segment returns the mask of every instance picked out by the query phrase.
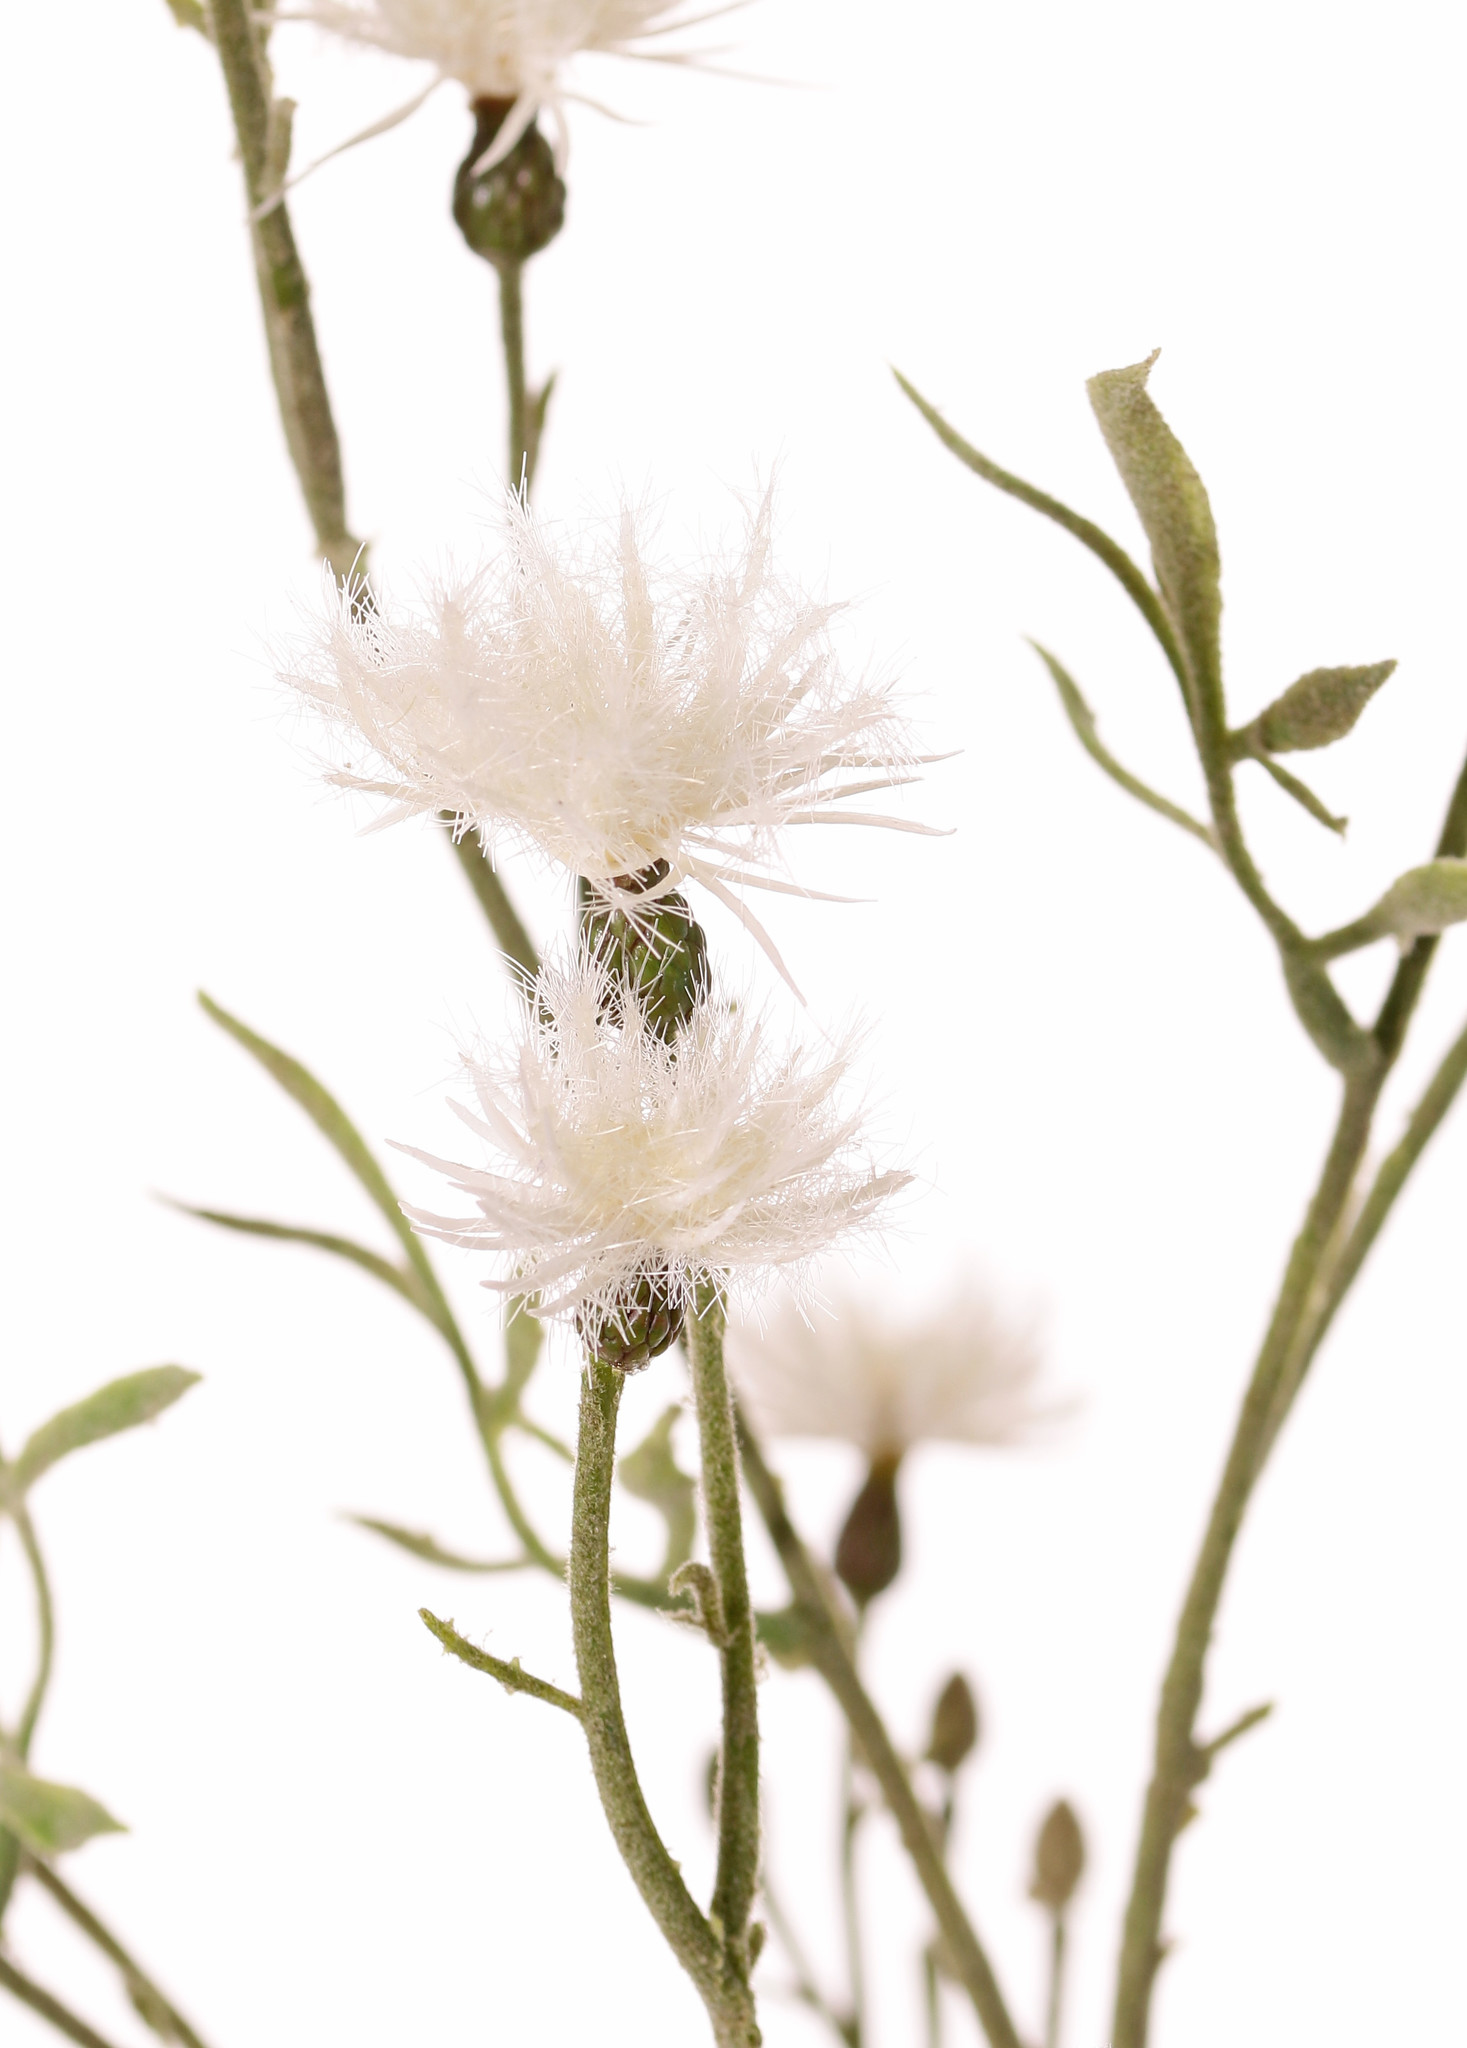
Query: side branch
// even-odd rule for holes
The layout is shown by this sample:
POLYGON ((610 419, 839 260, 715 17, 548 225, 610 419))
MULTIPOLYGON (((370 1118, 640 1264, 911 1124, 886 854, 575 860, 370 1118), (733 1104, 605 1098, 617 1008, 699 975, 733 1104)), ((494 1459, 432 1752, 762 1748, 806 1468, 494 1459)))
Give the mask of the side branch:
POLYGON ((244 173, 261 306, 282 424, 320 552, 339 580, 359 571, 363 548, 347 527, 340 448, 309 303, 309 288, 284 199, 278 196, 289 158, 291 103, 274 99, 262 33, 248 0, 206 0, 213 41, 223 72, 244 173))
POLYGON ((557 1707, 579 1721, 582 1717, 582 1703, 576 1697, 522 1669, 517 1659, 506 1661, 480 1649, 458 1634, 452 1623, 443 1621, 426 1608, 419 1608, 419 1617, 445 1650, 465 1664, 496 1679, 507 1691, 524 1694, 557 1707))
POLYGON ((1037 641, 1030 642, 1048 669, 1060 695, 1061 702, 1080 743, 1106 775, 1140 803, 1180 827, 1216 853, 1217 843, 1212 830, 1127 771, 1100 739, 1093 711, 1063 665, 1037 641))
POLYGON ((835 1696, 879 1784, 944 1937, 957 1972, 969 1994, 991 2048, 1022 2048, 985 1952, 955 1892, 929 1822, 912 1789, 907 1773, 875 1708, 862 1685, 848 1645, 848 1633, 785 1509, 781 1486, 766 1464, 758 1445, 741 1415, 737 1425, 744 1472, 809 1629, 809 1645, 814 1663, 835 1696))
POLYGON ((109 2042, 41 1987, 0 1956, 0 1988, 7 1990, 20 2002, 49 2022, 56 2030, 81 2048, 114 2048, 109 2042))
POLYGON ((199 2036, 99 1919, 47 1864, 27 1854, 23 1866, 27 1874, 34 1878, 82 1931, 118 1968, 135 2003, 165 2023, 180 2048, 205 2048, 199 2036))
POLYGON ((616 1372, 588 1361, 583 1374, 575 1481, 569 1578, 574 1645, 581 1686, 581 1716, 597 1788, 616 1846, 662 1934, 705 2001, 720 2048, 757 2048, 759 2036, 749 1991, 728 1965, 721 1941, 693 1900, 649 1813, 637 1774, 622 1708, 611 1621, 609 1565, 609 1512, 615 1460, 616 1419, 624 1382, 616 1372))
POLYGON ((718 1864, 711 1909, 733 1962, 747 1976, 750 1965, 746 1932, 757 1888, 760 1852, 759 1755, 754 1622, 743 1549, 738 1455, 731 1398, 723 1359, 724 1305, 715 1284, 704 1283, 688 1328, 688 1347, 700 1439, 703 1504, 721 1620, 722 1728, 717 1794, 718 1864))

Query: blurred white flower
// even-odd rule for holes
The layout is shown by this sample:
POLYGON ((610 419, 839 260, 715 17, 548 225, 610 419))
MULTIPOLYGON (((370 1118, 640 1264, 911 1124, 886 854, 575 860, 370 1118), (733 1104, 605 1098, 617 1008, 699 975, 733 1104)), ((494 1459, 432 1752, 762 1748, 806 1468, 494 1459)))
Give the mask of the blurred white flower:
POLYGON ((640 905, 696 879, 768 942, 731 884, 805 893, 775 872, 783 826, 866 823, 923 833, 923 825, 843 807, 841 801, 910 780, 917 762, 889 684, 852 680, 839 667, 826 630, 838 606, 819 604, 777 579, 770 561, 770 497, 764 497, 737 558, 692 571, 653 569, 631 511, 592 527, 580 546, 552 537, 518 498, 505 505, 502 550, 483 568, 438 584, 416 617, 333 587, 328 614, 284 678, 317 702, 347 744, 335 782, 392 798, 390 817, 449 812, 492 853, 505 842, 533 846, 627 908, 634 876, 640 905), (645 873, 661 860, 668 868, 649 890, 645 873))
POLYGON ((837 1439, 856 1445, 873 1462, 895 1462, 918 1442, 942 1440, 997 1446, 1019 1441, 1063 1411, 1035 1399, 1042 1359, 1032 1331, 1006 1320, 986 1294, 967 1281, 935 1313, 895 1314, 889 1305, 863 1293, 838 1295, 831 1312, 817 1310, 808 1317, 797 1302, 785 1303, 763 1328, 744 1321, 729 1330, 728 1355, 739 1393, 763 1434, 837 1439))
POLYGON ((737 1287, 809 1261, 847 1231, 873 1226, 876 1209, 910 1179, 904 1172, 878 1172, 861 1140, 861 1115, 839 1101, 853 1056, 850 1043, 819 1064, 794 1045, 773 1046, 759 1017, 707 1000, 696 1009, 671 1049, 644 1024, 636 1007, 584 953, 567 970, 544 969, 522 1013, 518 1048, 506 1058, 468 1063, 478 1108, 452 1107, 490 1146, 491 1164, 476 1168, 403 1147, 444 1174, 478 1209, 467 1219, 406 1211, 428 1234, 493 1256, 499 1270, 484 1285, 538 1298, 537 1314, 574 1319, 586 1330, 618 1317, 647 1281, 679 1321, 703 1277, 725 1275, 737 1287))

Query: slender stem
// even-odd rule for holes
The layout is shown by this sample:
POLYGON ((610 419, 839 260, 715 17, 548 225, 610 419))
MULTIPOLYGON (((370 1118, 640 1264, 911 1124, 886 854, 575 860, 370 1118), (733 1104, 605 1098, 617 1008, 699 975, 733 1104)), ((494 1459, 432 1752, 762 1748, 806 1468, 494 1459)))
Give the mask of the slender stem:
POLYGON ((840 1874, 842 1910, 846 1947, 853 2036, 859 2047, 866 2034, 866 1993, 863 1945, 855 1850, 862 1809, 855 1795, 855 1741, 848 1727, 841 1760, 841 1817, 840 1874))
POLYGON ((737 1423, 744 1472, 808 1628, 812 1661, 836 1698, 891 1811, 908 1854, 946 1942, 957 1975, 966 1988, 992 2048, 1023 2048, 988 1959, 951 1883, 938 1842, 884 1724, 863 1687, 849 1648, 849 1631, 786 1510, 781 1486, 769 1469, 743 1415, 737 1423))
POLYGON ((703 1500, 712 1567, 722 1611, 724 1640, 720 1647, 722 1686, 722 1734, 718 1783, 718 1864, 710 1916, 721 1929, 729 1958, 748 1975, 747 1931, 758 1882, 760 1847, 759 1804, 759 1755, 754 1624, 743 1547, 738 1455, 731 1396, 723 1359, 724 1303, 716 1283, 702 1283, 688 1331, 688 1349, 699 1431, 703 1500))
POLYGON ((166 2020, 175 2038, 186 2048, 205 2048, 199 2036, 120 1943, 47 1863, 27 1854, 22 1868, 36 1880, 85 1934, 117 1966, 129 1988, 166 2020))
POLYGON ((801 1942, 766 1873, 761 1882, 762 1904, 770 1925, 784 1950, 795 1975, 793 1996, 822 2018, 847 2048, 862 2048, 854 2018, 841 2016, 825 1997, 818 1986, 801 1942))
POLYGON ((499 284, 501 327, 508 397, 508 473, 511 489, 518 489, 523 481, 527 489, 533 470, 525 369, 522 284, 523 264, 501 259, 495 263, 499 284))
POLYGON ((583 1377, 575 1477, 569 1578, 573 1636, 581 1693, 581 1716, 597 1788, 616 1846, 661 1932, 705 2001, 719 2048, 756 2048, 759 2038, 751 1994, 726 1957, 722 1942, 691 1896, 648 1811, 633 1760, 621 1702, 611 1620, 608 1533, 617 1415, 624 1382, 613 1370, 588 1362, 583 1377))
MULTIPOLYGON (((1467 1075, 1467 1033, 1449 1052, 1344 1242, 1337 1250, 1355 1177, 1366 1148, 1382 1086, 1399 1053, 1438 941, 1423 937, 1403 956, 1371 1032, 1361 1034, 1370 1053, 1349 1071, 1332 1145, 1291 1256, 1241 1411, 1179 1621, 1158 1708, 1153 1773, 1146 1798, 1121 1951, 1112 2048, 1146 2048, 1152 1987, 1162 1957, 1161 1928, 1172 1849, 1189 1814, 1192 1793, 1210 1768, 1212 1756, 1194 1737, 1211 1634, 1236 1538, 1254 1486, 1303 1381, 1305 1370, 1403 1183, 1467 1075)), ((1467 853, 1467 770, 1463 764, 1436 847, 1439 857, 1467 853)))
POLYGON ((39 1644, 37 1668, 17 1729, 15 1746, 22 1761, 27 1755, 52 1674, 55 1641, 54 1608, 48 1577, 29 1514, 22 1503, 12 1513, 31 1573, 35 1595, 39 1644))
POLYGON ((1066 1923, 1063 1913, 1053 1913, 1049 1981, 1046 2017, 1045 2048, 1060 2048, 1064 1978, 1066 1957, 1066 1923))
POLYGON ((62 2034, 81 2048, 114 2048, 112 2044, 70 2011, 51 1994, 25 1976, 8 1961, 0 1955, 0 1987, 10 1991, 15 1998, 46 2020, 62 2034))
POLYGON ((517 1659, 508 1662, 484 1651, 461 1637, 451 1623, 446 1623, 426 1608, 419 1608, 419 1617, 445 1650, 470 1667, 493 1677, 508 1691, 524 1694, 556 1707, 578 1720, 581 1716, 581 1701, 553 1684, 523 1670, 517 1659))
POLYGON ((924 2004, 928 2048, 942 2048, 942 2015, 939 1977, 936 1960, 930 1943, 922 1956, 924 2004))
POLYGON ((309 303, 309 289, 285 201, 278 196, 289 158, 290 105, 274 99, 263 35, 249 0, 206 0, 212 36, 222 69, 244 172, 261 306, 282 424, 320 552, 340 579, 356 571, 363 549, 347 526, 340 448, 309 303), (274 197, 268 211, 258 212, 274 197))
MULTIPOLYGON (((538 954, 495 870, 472 833, 453 838, 451 843, 502 952, 510 963, 531 980, 538 974, 540 963, 538 954)), ((455 822, 452 813, 439 813, 443 822, 451 826, 455 822)))

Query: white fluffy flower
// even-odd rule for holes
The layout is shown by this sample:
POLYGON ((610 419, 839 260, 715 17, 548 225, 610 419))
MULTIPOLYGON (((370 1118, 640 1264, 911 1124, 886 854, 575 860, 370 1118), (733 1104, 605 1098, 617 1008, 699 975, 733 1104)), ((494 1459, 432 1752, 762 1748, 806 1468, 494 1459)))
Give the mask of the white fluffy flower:
POLYGON ((966 1282, 938 1312, 925 1316, 900 1316, 868 1296, 841 1295, 832 1313, 817 1311, 812 1321, 791 1301, 762 1330, 745 1322, 730 1329, 728 1349, 735 1380, 756 1424, 770 1435, 831 1438, 852 1443, 873 1460, 898 1457, 920 1441, 948 1440, 991 1445, 1013 1443, 1058 1413, 1034 1399, 1041 1357, 1031 1332, 1006 1322, 986 1295, 966 1282))
POLYGON ((615 1315, 643 1279, 653 1280, 678 1312, 687 1308, 702 1276, 726 1274, 736 1286, 809 1261, 843 1233, 871 1224, 878 1207, 909 1180, 902 1172, 878 1172, 861 1144, 859 1115, 839 1101, 850 1063, 850 1046, 819 1065, 794 1047, 775 1048, 757 1016, 710 1002, 701 1004, 671 1050, 644 1026, 634 1004, 614 1001, 608 977, 582 954, 567 970, 544 969, 524 1010, 513 1056, 468 1064, 478 1108, 453 1107, 491 1148, 488 1165, 465 1166, 414 1151, 471 1199, 479 1213, 464 1219, 407 1211, 429 1234, 492 1255, 499 1270, 485 1285, 539 1297, 537 1313, 595 1322, 615 1315))
POLYGON ((748 883, 803 894, 775 872, 783 826, 864 823, 924 832, 925 826, 842 807, 838 801, 909 780, 915 760, 889 684, 854 680, 840 669, 826 630, 837 607, 818 603, 778 580, 770 561, 770 499, 752 515, 739 557, 691 572, 653 569, 631 511, 594 527, 580 546, 553 537, 518 499, 505 506, 502 550, 480 570, 439 583, 417 616, 334 591, 328 615, 286 678, 320 705, 348 744, 335 781, 394 799, 393 815, 451 813, 493 853, 503 843, 530 845, 614 896, 614 881, 667 862, 663 892, 696 879, 759 932, 729 886, 748 883))

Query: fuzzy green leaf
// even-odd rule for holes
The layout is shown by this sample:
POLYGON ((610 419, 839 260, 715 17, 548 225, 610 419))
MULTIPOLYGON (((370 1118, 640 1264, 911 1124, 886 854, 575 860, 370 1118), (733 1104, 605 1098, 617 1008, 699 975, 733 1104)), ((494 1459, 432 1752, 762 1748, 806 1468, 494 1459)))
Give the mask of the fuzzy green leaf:
POLYGON ((428 1534, 414 1531, 373 1517, 349 1515, 347 1519, 357 1526, 380 1536, 420 1559, 448 1569, 471 1574, 490 1574, 523 1569, 530 1560, 523 1558, 500 1560, 476 1560, 447 1550, 428 1534))
POLYGON ((419 1276, 409 1269, 398 1267, 366 1247, 335 1234, 169 1200, 169 1206, 185 1214, 235 1232, 264 1237, 273 1241, 303 1244, 355 1264, 409 1301, 410 1305, 436 1323, 432 1308, 425 1300, 419 1276))
POLYGON ((76 1847, 100 1833, 125 1831, 123 1825, 87 1794, 77 1789, 36 1778, 17 1763, 0 1759, 0 1821, 35 1855, 48 1858, 76 1847))
POLYGON ((1219 548, 1211 508, 1199 474, 1145 390, 1156 353, 1144 362, 1099 374, 1086 385, 1093 410, 1148 539, 1163 605, 1187 652, 1194 686, 1204 699, 1219 695, 1221 687, 1220 625, 1221 603, 1219 548))
POLYGON ((695 1482, 676 1465, 670 1434, 681 1412, 677 1405, 668 1406, 643 1442, 619 1461, 616 1474, 628 1492, 656 1508, 666 1526, 666 1548, 661 1575, 670 1577, 691 1555, 696 1529, 695 1482))
POLYGON ((1402 874, 1361 922, 1375 936, 1391 935, 1402 940, 1437 934, 1453 924, 1467 920, 1467 859, 1440 858, 1402 874))
POLYGON ((201 1376, 174 1364, 139 1371, 108 1383, 78 1403, 59 1412, 35 1432, 0 1481, 0 1494, 18 1498, 62 1457, 75 1450, 150 1421, 179 1399, 201 1376))
POLYGON ((1263 748, 1272 753, 1318 749, 1336 742, 1352 730, 1368 702, 1395 670, 1395 660, 1362 666, 1322 668, 1305 673, 1260 714, 1253 727, 1263 748))

